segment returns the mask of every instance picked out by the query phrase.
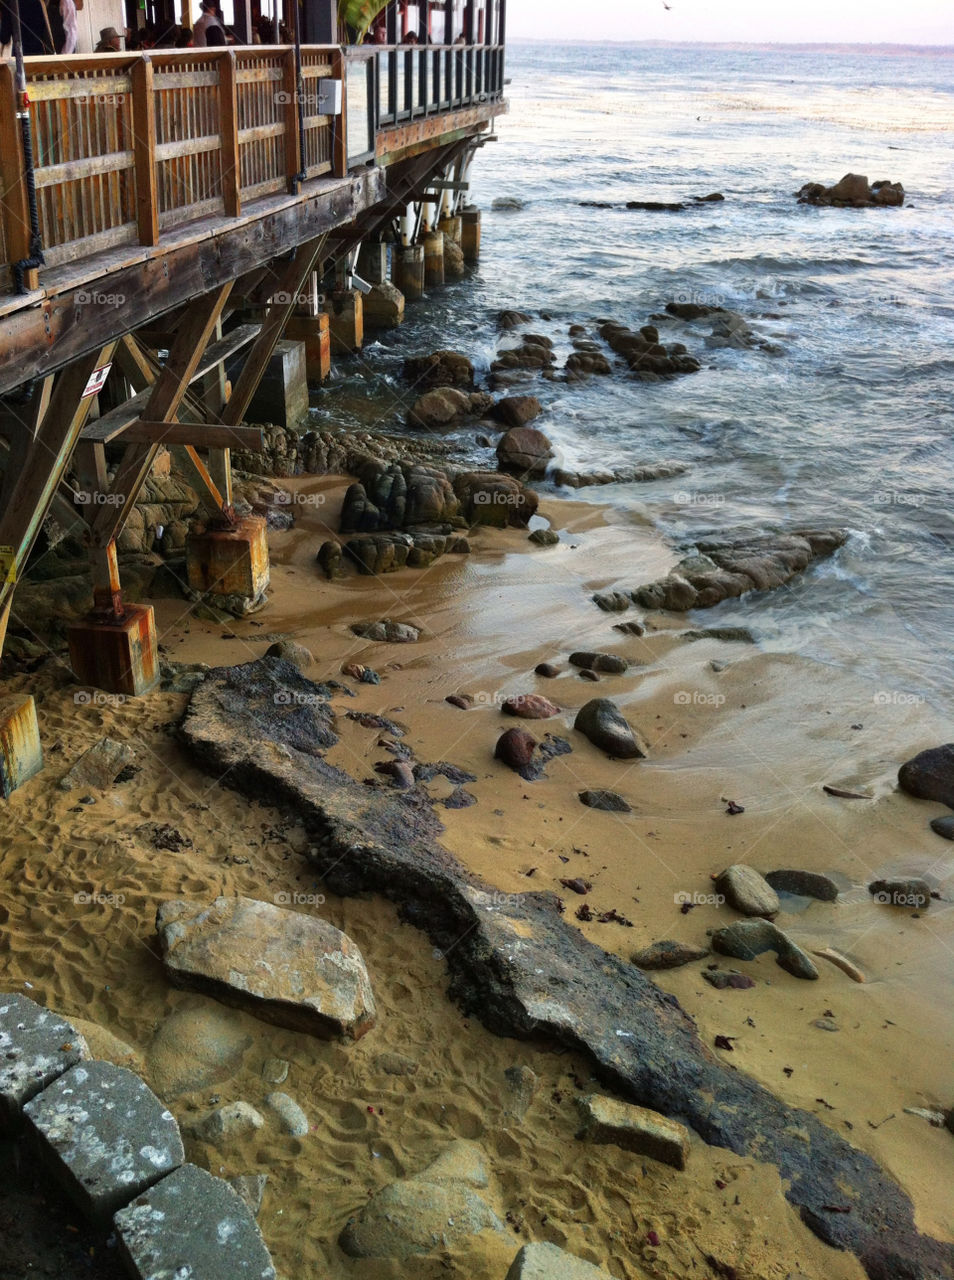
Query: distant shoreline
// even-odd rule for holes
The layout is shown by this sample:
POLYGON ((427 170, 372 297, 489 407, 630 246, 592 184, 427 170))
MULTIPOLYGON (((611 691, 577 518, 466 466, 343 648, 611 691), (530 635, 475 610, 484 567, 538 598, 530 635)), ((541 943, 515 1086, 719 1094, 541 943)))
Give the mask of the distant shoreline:
POLYGON ((902 44, 883 42, 879 43, 745 42, 682 41, 644 40, 640 41, 603 39, 589 40, 514 36, 508 38, 508 45, 536 44, 543 45, 617 45, 624 47, 671 49, 709 49, 723 51, 803 52, 834 52, 860 54, 931 54, 943 56, 954 56, 954 43, 939 45, 902 44))

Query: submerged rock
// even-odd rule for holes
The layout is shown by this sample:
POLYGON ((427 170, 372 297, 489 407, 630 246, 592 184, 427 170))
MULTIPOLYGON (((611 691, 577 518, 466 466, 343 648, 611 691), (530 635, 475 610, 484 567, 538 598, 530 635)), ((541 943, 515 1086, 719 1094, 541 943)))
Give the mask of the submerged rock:
POLYGON ((711 938, 713 949, 718 952, 738 959, 750 960, 767 951, 776 951, 778 965, 796 977, 810 980, 818 978, 818 970, 809 956, 775 925, 765 919, 749 919, 740 921, 716 930, 711 938))
POLYGON ((643 758, 648 754, 648 748, 612 701, 605 698, 591 699, 579 710, 574 723, 574 728, 588 738, 591 743, 613 758, 620 759, 643 758))
POLYGON ((220 897, 210 904, 177 900, 159 906, 156 923, 166 974, 174 985, 197 990, 244 1009, 267 1022, 324 1037, 360 1038, 375 1022, 375 1005, 363 957, 354 942, 325 920, 252 899, 220 897))

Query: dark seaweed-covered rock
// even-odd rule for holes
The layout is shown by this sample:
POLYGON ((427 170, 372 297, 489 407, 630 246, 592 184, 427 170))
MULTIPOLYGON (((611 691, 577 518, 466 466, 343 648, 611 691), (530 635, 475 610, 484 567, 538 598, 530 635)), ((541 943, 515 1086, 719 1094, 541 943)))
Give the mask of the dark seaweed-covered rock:
POLYGON ((578 712, 574 725, 575 729, 589 739, 591 743, 613 758, 620 759, 642 758, 648 754, 648 748, 612 701, 605 698, 591 699, 578 712))
POLYGON ((936 801, 954 809, 954 744, 948 744, 924 750, 901 766, 898 776, 899 787, 911 796, 936 801))
POLYGON ((294 727, 274 704, 275 660, 213 670, 192 696, 179 733, 195 760, 231 787, 295 811, 309 832, 315 869, 334 894, 379 893, 397 902, 405 918, 424 930, 447 957, 453 997, 497 1034, 549 1040, 588 1055, 599 1078, 627 1099, 680 1119, 708 1142, 778 1166, 787 1197, 822 1241, 857 1254, 872 1280, 950 1280, 954 1272, 954 1246, 918 1233, 909 1197, 871 1158, 815 1115, 786 1104, 741 1071, 727 1069, 702 1042, 682 1007, 634 966, 588 941, 573 924, 563 919, 551 894, 494 895, 493 887, 466 870, 438 841, 442 827, 420 789, 404 792, 366 788, 287 735, 294 727), (851 1213, 832 1212, 850 1202, 851 1213))

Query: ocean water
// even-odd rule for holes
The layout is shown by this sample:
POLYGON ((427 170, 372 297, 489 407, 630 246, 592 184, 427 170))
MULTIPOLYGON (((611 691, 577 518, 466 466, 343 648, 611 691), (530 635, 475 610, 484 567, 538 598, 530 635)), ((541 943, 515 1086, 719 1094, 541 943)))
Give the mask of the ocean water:
MULTIPOLYGON (((404 327, 373 344, 318 402, 317 417, 395 427, 407 400, 396 374, 403 355, 448 346, 467 352, 486 371, 501 338, 494 321, 503 307, 534 313, 533 329, 553 336, 561 357, 568 353, 567 325, 609 316, 637 328, 672 299, 720 304, 741 312, 781 353, 705 348, 706 324, 661 330, 662 341, 681 340, 704 362, 700 374, 643 384, 622 370, 582 385, 540 382, 532 388, 547 408, 540 425, 555 443, 561 464, 574 468, 676 457, 692 469, 673 481, 580 490, 573 496, 611 504, 652 523, 676 548, 718 529, 841 525, 852 531, 845 549, 786 589, 729 603, 699 615, 709 624, 745 623, 767 647, 797 652, 865 674, 885 698, 923 697, 943 708, 954 691, 954 515, 954 51, 883 52, 517 43, 508 52, 510 111, 473 164, 471 198, 484 209, 482 259, 474 274, 414 306, 404 327), (909 197, 901 210, 832 210, 799 206, 792 195, 806 180, 833 182, 849 171, 902 182, 909 197), (672 213, 582 208, 580 201, 682 200, 720 190, 726 201, 672 213), (495 197, 523 200, 518 211, 492 210, 495 197)), ((460 436, 461 455, 488 462, 469 431, 460 436)))

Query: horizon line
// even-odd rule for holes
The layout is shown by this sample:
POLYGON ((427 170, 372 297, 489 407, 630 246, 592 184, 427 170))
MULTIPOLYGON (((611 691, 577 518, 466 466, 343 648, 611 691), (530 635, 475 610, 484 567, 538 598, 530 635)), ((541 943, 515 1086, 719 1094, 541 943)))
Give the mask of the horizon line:
POLYGON ((716 47, 761 49, 770 48, 822 49, 826 48, 879 49, 904 49, 954 52, 954 41, 945 44, 913 43, 894 41, 865 42, 861 41, 808 41, 771 41, 664 39, 618 39, 610 37, 599 38, 557 37, 546 38, 537 36, 508 35, 507 43, 523 42, 542 44, 604 44, 637 45, 660 47, 687 46, 692 47, 716 47))

